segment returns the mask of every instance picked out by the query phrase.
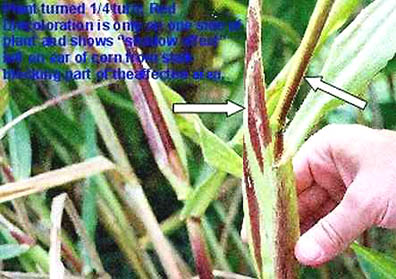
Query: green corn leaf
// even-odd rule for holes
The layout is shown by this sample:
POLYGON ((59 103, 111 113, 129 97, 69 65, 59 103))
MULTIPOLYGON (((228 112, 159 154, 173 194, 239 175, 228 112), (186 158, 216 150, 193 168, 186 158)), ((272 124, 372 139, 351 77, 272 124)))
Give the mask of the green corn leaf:
MULTIPOLYGON (((272 26, 280 30, 293 44, 298 45, 300 41, 300 36, 296 30, 288 23, 278 18, 274 17, 270 15, 266 15, 262 18, 263 24, 267 24, 272 26)), ((226 8, 230 10, 233 14, 237 16, 246 14, 247 10, 246 6, 242 4, 237 1, 231 0, 226 1, 213 1, 214 7, 217 10, 221 10, 222 8, 226 8)), ((241 17, 242 22, 246 25, 245 19, 241 17)))
MULTIPOLYGON (((85 184, 83 189, 82 210, 82 219, 88 235, 92 241, 95 241, 95 234, 98 221, 96 202, 97 198, 97 190, 99 186, 95 184, 95 177, 91 177, 86 179, 85 184)), ((84 125, 86 142, 85 143, 85 158, 92 158, 98 155, 96 143, 97 140, 96 135, 96 130, 95 121, 91 113, 87 109, 83 115, 82 121, 84 125)), ((84 270, 87 274, 91 272, 95 268, 93 263, 85 246, 82 249, 82 253, 84 260, 84 270)))
POLYGON ((319 41, 316 50, 318 52, 326 40, 333 34, 343 26, 348 19, 356 10, 360 4, 362 0, 336 0, 330 12, 329 17, 324 27, 319 41))
POLYGON ((351 247, 356 254, 360 265, 366 277, 370 279, 387 279, 396 278, 396 259, 368 248, 359 245, 354 242, 351 247))
POLYGON ((224 180, 226 176, 226 172, 216 171, 212 171, 204 181, 197 186, 187 199, 184 207, 181 213, 181 218, 185 219, 189 217, 201 217, 205 212, 210 203, 217 198, 220 187, 224 180))
POLYGON ((199 123, 198 131, 200 136, 201 145, 204 157, 206 162, 211 166, 240 178, 243 176, 242 167, 242 159, 233 149, 214 134, 209 131, 202 123, 199 123))
POLYGON ((9 101, 9 94, 7 84, 1 77, 0 79, 0 118, 4 113, 5 111, 9 101))
MULTIPOLYGON (((31 173, 31 169, 32 151, 29 131, 25 121, 22 121, 9 131, 9 145, 11 164, 13 171, 13 175, 16 180, 24 179, 29 177, 31 173)), ((15 103, 11 100, 8 108, 6 112, 6 121, 10 122, 20 114, 19 110, 15 103)))
POLYGON ((396 56, 394 57, 393 58, 393 59, 388 62, 388 64, 384 70, 385 73, 390 75, 395 72, 396 72, 396 56))
MULTIPOLYGON (((181 132, 188 137, 201 146, 201 147, 206 163, 215 168, 233 175, 237 177, 242 177, 242 158, 226 143, 204 126, 204 125, 198 116, 194 115, 177 115, 175 118, 177 124, 181 132)), ((175 103, 185 103, 184 99, 178 94, 163 83, 159 83, 162 92, 168 103, 168 107, 175 103)))
MULTIPOLYGON (((368 84, 396 53, 396 37, 388 34, 393 34, 396 23, 396 2, 392 0, 377 0, 364 9, 350 25, 336 38, 321 74, 326 81, 355 94, 361 96, 365 93, 368 84)), ((344 103, 343 102, 324 93, 311 91, 305 100, 286 132, 285 137, 285 151, 287 156, 293 155, 302 143, 312 127, 318 122, 321 117, 331 110, 344 103)))
POLYGON ((11 259, 17 257, 18 257, 28 251, 31 248, 27 245, 11 244, 3 244, 5 245, 0 245, 0 260, 4 260, 11 259))
MULTIPOLYGON (((184 135, 192 140, 199 145, 199 133, 196 131, 194 123, 200 120, 198 116, 194 115, 186 115, 176 114, 175 117, 176 122, 180 130, 184 135)), ((180 95, 165 84, 159 80, 158 84, 163 95, 169 107, 171 107, 175 103, 183 103, 186 101, 180 95)))
MULTIPOLYGON (((340 28, 344 25, 344 24, 357 8, 360 3, 360 0, 336 0, 330 12, 328 20, 327 20, 315 50, 315 55, 319 53, 327 39, 332 35, 340 28)), ((293 64, 293 56, 278 75, 271 83, 268 88, 267 93, 268 105, 268 112, 271 116, 275 108, 278 103, 282 90, 286 82, 287 75, 289 71, 289 67, 293 64)))
MULTIPOLYGON (((181 214, 182 218, 202 216, 211 202, 216 199, 221 185, 225 178, 227 173, 231 174, 237 177, 242 177, 242 158, 232 149, 234 142, 226 143, 204 126, 200 118, 196 115, 175 115, 175 119, 178 127, 181 132, 200 146, 206 163, 217 170, 212 172, 202 183, 200 183, 188 197, 181 214)), ((162 82, 158 82, 163 95, 167 102, 169 107, 174 103, 185 103, 184 99, 177 93, 162 82)))
MULTIPOLYGON (((232 158, 237 155, 238 159, 235 158, 235 162, 232 163, 223 161, 224 165, 215 162, 212 166, 218 165, 218 169, 212 172, 200 183, 195 187, 193 192, 189 196, 181 213, 182 218, 194 217, 198 217, 203 216, 206 210, 209 206, 212 201, 216 200, 221 186, 228 173, 223 170, 229 170, 229 173, 235 172, 239 178, 238 170, 242 169, 242 166, 238 166, 234 163, 242 163, 240 158, 235 152, 229 152, 229 150, 233 150, 229 147, 237 147, 232 144, 235 142, 230 142, 229 146, 225 146, 225 149, 221 152, 216 151, 213 153, 225 157, 232 158)), ((224 144, 219 138, 215 137, 216 140, 218 140, 219 148, 224 148, 224 144)), ((210 136, 214 136, 209 130, 210 136)), ((207 163, 212 162, 208 158, 207 163)), ((213 160, 217 160, 215 155, 213 160)), ((204 151, 206 149, 203 147, 204 151)))
MULTIPOLYGON (((56 137, 59 141, 63 143, 58 146, 70 146, 78 150, 84 141, 83 132, 78 122, 73 120, 62 112, 59 108, 50 108, 43 112, 39 113, 31 117, 31 121, 40 127, 44 127, 46 131, 51 134, 51 137, 56 137)), ((26 84, 18 81, 13 84, 12 92, 16 92, 18 93, 13 101, 17 102, 19 108, 23 111, 30 109, 35 106, 41 105, 44 101, 40 96, 36 86, 29 86, 26 84)), ((58 148, 55 144, 54 148, 58 148)))
POLYGON ((136 114, 136 110, 134 109, 132 101, 129 100, 117 94, 115 94, 106 88, 101 88, 96 91, 98 96, 100 97, 103 102, 109 105, 125 111, 131 114, 136 114))

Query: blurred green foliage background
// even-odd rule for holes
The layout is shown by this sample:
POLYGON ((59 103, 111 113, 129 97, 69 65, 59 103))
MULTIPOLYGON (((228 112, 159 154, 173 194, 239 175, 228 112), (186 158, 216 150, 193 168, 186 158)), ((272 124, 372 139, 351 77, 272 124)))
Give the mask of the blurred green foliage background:
MULTIPOLYGON (((82 99, 77 97, 28 118, 25 122, 30 134, 18 139, 18 144, 24 144, 31 149, 32 175, 80 161, 81 154, 91 157, 100 153, 107 155, 105 146, 92 123, 92 119, 82 99)), ((158 168, 153 158, 132 101, 124 84, 120 82, 97 91, 131 163, 139 178, 155 214, 159 221, 167 220, 182 208, 182 203, 178 201, 171 187, 158 168)), ((216 47, 195 47, 182 50, 191 52, 196 59, 191 65, 182 65, 192 70, 196 69, 221 70, 226 78, 222 81, 166 81, 168 85, 190 102, 221 102, 230 99, 242 104, 244 99, 243 81, 245 32, 243 28, 238 32, 232 33, 216 47)), ((270 84, 296 50, 303 35, 316 1, 312 0, 281 0, 277 1, 263 0, 263 54, 266 83, 270 84)), ((251 264, 241 252, 239 233, 243 217, 239 185, 241 181, 230 176, 225 181, 218 200, 210 206, 205 219, 207 241, 215 240, 224 254, 225 265, 215 256, 214 264, 218 268, 228 264, 230 271, 253 276, 251 264), (225 223, 231 219, 231 228, 225 223)), ((37 196, 44 208, 49 206, 51 198, 62 191, 68 192, 80 210, 86 208, 84 220, 92 234, 107 272, 114 278, 135 278, 134 273, 114 239, 99 220, 95 205, 95 182, 88 179, 80 185, 86 187, 81 192, 68 185, 37 196)), ((317 128, 330 123, 360 123, 371 127, 396 129, 396 105, 395 78, 396 62, 394 58, 370 85, 367 97, 370 106, 363 113, 349 106, 343 106, 331 113, 317 128)), ((8 85, 13 109, 7 111, 5 118, 7 122, 18 114, 75 88, 77 84, 71 83, 10 81, 8 85)), ((179 0, 177 14, 171 18, 177 20, 245 20, 247 1, 231 0, 179 0)), ((330 263, 318 269, 302 268, 302 278, 363 278, 352 252, 348 251, 330 263)), ((242 114, 227 118, 222 115, 201 115, 205 125, 224 140, 230 140, 242 123, 242 114)), ((373 228, 362 236, 363 243, 385 253, 396 256, 396 236, 391 232, 373 228)), ((192 184, 202 180, 210 168, 204 163, 199 146, 186 139, 189 168, 192 184)), ((170 240, 190 267, 194 266, 186 229, 178 222, 168 234, 170 240)), ((145 234, 142 226, 131 213, 126 212, 128 219, 137 230, 139 236, 142 240, 145 234)), ((48 50, 42 47, 32 48, 8 49, 9 53, 21 50, 26 54, 37 52, 49 55, 48 50)), ((21 270, 19 261, 15 258, 4 262, 4 270, 21 270)), ((146 14, 134 20, 149 21, 160 21, 170 19, 163 16, 146 14)), ((313 62, 309 71, 313 74, 322 64, 320 53, 313 62)), ((295 105, 296 109, 309 89, 303 84, 295 105)), ((164 52, 167 48, 142 48, 143 53, 164 52)), ((154 260, 156 266, 160 267, 159 260, 149 244, 148 253, 154 260)), ((41 69, 60 68, 57 64, 33 65, 41 69)), ((6 67, 23 69, 33 66, 25 63, 21 65, 10 64, 6 67)), ((372 1, 358 0, 359 4, 355 14, 372 1)), ((65 223, 64 227, 73 240, 77 236, 65 223)), ((33 220, 40 220, 40 209, 31 215, 33 220)), ((325 54, 332 42, 331 38, 321 51, 325 54)), ((8 205, 1 205, 0 212, 6 212, 8 205)), ((5 152, 9 153, 11 147, 4 146, 5 152)), ((140 1, 125 1, 129 3, 143 3, 140 1)), ((188 31, 176 35, 187 36, 188 31)), ((212 253, 216 250, 209 243, 212 253)), ((143 29, 145 35, 151 34, 143 29)), ((165 65, 156 65, 159 69, 165 65)))

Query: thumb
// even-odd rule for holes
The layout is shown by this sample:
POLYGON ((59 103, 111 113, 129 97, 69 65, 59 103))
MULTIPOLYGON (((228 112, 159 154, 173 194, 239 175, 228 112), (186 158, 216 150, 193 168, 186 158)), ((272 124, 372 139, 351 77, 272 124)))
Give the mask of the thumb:
POLYGON ((368 212, 369 207, 363 205, 368 205, 367 199, 360 199, 347 191, 345 197, 336 208, 300 237, 295 248, 295 254, 297 259, 303 264, 312 266, 316 266, 324 263, 330 260, 345 249, 349 243, 355 239, 365 230, 373 224, 372 212, 368 212))

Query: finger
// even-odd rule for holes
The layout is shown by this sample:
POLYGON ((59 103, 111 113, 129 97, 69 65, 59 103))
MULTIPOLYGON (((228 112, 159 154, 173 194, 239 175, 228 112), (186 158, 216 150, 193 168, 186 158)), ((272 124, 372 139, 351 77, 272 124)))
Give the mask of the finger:
POLYGON ((295 175, 297 188, 297 194, 299 194, 306 190, 307 188, 311 187, 314 181, 314 169, 316 165, 323 165, 323 163, 317 162, 319 158, 327 158, 329 153, 329 145, 327 142, 326 131, 327 129, 325 128, 316 133, 307 140, 299 150, 293 159, 293 167, 295 175))
POLYGON ((347 194, 338 206, 329 214, 323 218, 307 232, 301 236, 296 245, 295 252, 297 259, 302 263, 307 265, 316 266, 326 262, 334 257, 345 249, 349 243, 358 237, 366 229, 373 224, 373 214, 367 212, 366 202, 358 199, 354 195, 347 192, 347 194))
POLYGON ((321 187, 326 189, 332 199, 339 201, 341 200, 345 192, 346 187, 333 160, 331 145, 332 139, 337 136, 335 134, 339 127, 331 125, 330 128, 325 128, 314 135, 303 145, 293 160, 293 166, 296 178, 297 192, 298 195, 307 190, 307 189, 315 184, 319 184, 321 187))
POLYGON ((297 189, 297 193, 298 195, 313 185, 313 178, 310 167, 308 159, 309 158, 307 154, 307 153, 309 153, 304 150, 308 149, 305 144, 303 146, 293 159, 293 166, 296 182, 297 189))
POLYGON ((377 222, 376 222, 379 227, 390 229, 396 229, 396 214, 393 213, 396 212, 396 202, 393 200, 383 203, 385 204, 384 209, 384 213, 379 216, 381 216, 377 222))

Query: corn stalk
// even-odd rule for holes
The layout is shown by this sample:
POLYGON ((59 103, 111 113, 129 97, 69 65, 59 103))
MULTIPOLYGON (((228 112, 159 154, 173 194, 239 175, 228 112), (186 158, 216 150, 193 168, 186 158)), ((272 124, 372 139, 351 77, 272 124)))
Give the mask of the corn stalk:
POLYGON ((294 257, 294 247, 299 234, 299 226, 297 204, 293 170, 290 158, 281 161, 283 150, 283 131, 286 124, 286 118, 319 38, 331 8, 333 0, 319 0, 312 16, 305 35, 290 67, 285 85, 278 104, 269 122, 266 101, 266 94, 261 45, 261 0, 251 0, 248 7, 247 24, 247 34, 245 64, 245 105, 243 139, 244 207, 245 215, 248 216, 247 228, 250 250, 255 262, 255 268, 259 278, 297 278, 298 265, 294 257))

